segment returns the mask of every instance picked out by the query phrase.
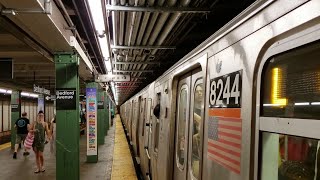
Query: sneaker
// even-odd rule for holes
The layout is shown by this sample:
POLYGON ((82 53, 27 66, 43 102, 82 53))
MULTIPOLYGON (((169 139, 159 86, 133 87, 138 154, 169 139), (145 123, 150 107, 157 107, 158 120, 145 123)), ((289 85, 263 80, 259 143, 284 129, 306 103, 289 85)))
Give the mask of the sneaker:
POLYGON ((26 151, 26 152, 23 153, 24 156, 26 156, 30 154, 30 153, 26 151))
POLYGON ((17 152, 14 152, 13 157, 13 159, 17 159, 17 152))

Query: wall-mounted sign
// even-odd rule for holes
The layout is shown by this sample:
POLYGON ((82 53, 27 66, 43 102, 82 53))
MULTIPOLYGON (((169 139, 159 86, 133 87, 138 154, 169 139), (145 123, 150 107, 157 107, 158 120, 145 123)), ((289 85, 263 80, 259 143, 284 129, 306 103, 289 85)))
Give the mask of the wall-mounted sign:
POLYGON ((98 109, 104 109, 104 101, 98 101, 98 109))
POLYGON ((11 112, 20 112, 19 108, 19 104, 11 104, 11 112))
POLYGON ((95 88, 86 88, 86 94, 87 100, 86 98, 87 121, 87 155, 97 155, 97 89, 95 88))
POLYGON ((64 88, 62 89, 56 89, 56 109, 59 110, 75 110, 76 108, 76 88, 64 88))
POLYGON ((43 88, 41 88, 41 87, 34 84, 33 87, 33 92, 41 94, 50 95, 50 90, 43 88))
POLYGON ((118 82, 125 82, 130 81, 130 75, 115 75, 107 74, 109 75, 103 74, 105 75, 98 75, 98 76, 95 81, 98 82, 111 82, 109 81, 118 82))

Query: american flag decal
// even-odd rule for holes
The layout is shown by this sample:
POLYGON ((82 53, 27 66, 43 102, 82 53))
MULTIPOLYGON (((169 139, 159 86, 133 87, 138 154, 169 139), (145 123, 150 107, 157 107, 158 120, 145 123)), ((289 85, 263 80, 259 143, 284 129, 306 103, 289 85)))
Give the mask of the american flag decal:
POLYGON ((213 108, 209 110, 208 133, 208 159, 209 159, 219 164, 225 168, 238 174, 240 174, 241 166, 241 149, 242 127, 242 121, 240 117, 241 112, 241 108, 213 108))

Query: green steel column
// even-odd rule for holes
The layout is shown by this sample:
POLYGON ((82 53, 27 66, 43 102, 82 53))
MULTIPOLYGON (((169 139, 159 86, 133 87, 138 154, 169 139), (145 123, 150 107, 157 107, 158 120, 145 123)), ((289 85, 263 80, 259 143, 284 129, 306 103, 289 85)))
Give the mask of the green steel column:
POLYGON ((105 101, 104 105, 105 117, 105 122, 104 120, 105 124, 105 135, 108 135, 109 125, 109 103, 107 94, 104 90, 104 103, 105 101))
POLYGON ((62 180, 66 179, 71 180, 79 180, 80 169, 79 160, 79 135, 80 137, 79 128, 79 74, 78 76, 79 59, 78 55, 74 53, 66 53, 62 54, 56 54, 54 58, 55 59, 56 77, 56 127, 57 125, 56 133, 57 137, 56 138, 56 180, 62 180))
POLYGON ((100 87, 98 91, 98 125, 98 145, 101 145, 105 143, 104 138, 105 133, 104 122, 105 117, 104 108, 104 98, 103 89, 100 87))
POLYGON ((87 130, 88 128, 87 135, 87 162, 90 163, 96 163, 98 160, 98 149, 97 147, 98 141, 97 139, 99 130, 98 129, 98 123, 97 118, 99 118, 97 108, 98 92, 99 92, 98 88, 98 84, 94 82, 90 82, 92 83, 87 83, 86 88, 86 101, 87 109, 86 107, 87 119, 87 130))
POLYGON ((11 96, 11 149, 14 149, 15 144, 16 134, 15 123, 18 118, 20 118, 21 108, 21 95, 20 91, 14 90, 13 89, 11 96))

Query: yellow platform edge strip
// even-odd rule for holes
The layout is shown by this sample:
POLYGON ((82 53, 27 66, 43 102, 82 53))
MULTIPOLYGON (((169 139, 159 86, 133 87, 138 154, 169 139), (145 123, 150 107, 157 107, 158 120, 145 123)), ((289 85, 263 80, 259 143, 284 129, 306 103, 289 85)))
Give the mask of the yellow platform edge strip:
POLYGON ((0 147, 0 151, 5 149, 11 147, 11 142, 7 142, 9 143, 1 144, 0 147))
POLYGON ((126 138, 121 122, 120 117, 118 114, 115 119, 116 120, 115 127, 115 141, 113 157, 113 163, 112 167, 111 180, 137 180, 136 174, 129 147, 126 138))

